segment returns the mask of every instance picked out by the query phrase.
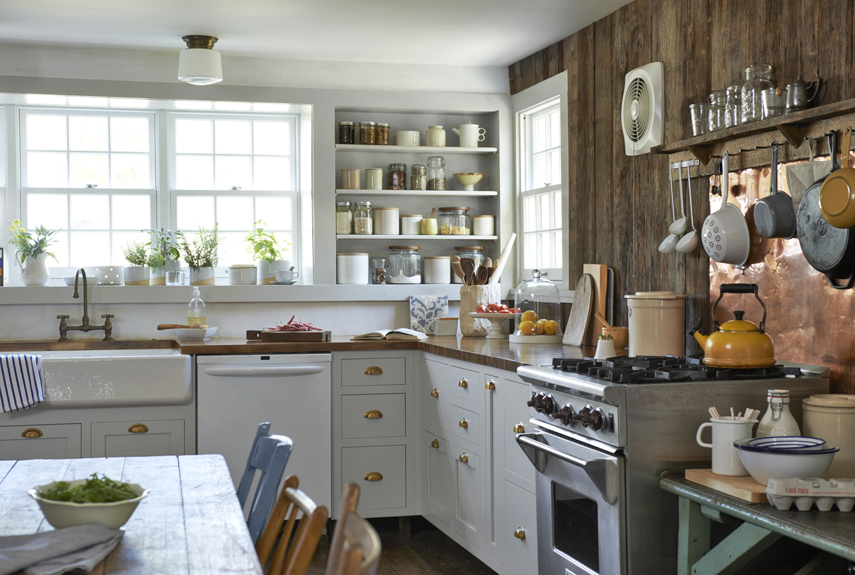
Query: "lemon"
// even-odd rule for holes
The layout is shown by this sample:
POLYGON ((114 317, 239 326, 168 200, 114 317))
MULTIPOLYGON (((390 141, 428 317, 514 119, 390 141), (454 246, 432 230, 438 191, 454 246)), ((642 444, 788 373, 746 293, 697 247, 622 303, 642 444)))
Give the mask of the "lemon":
POLYGON ((544 330, 547 335, 555 335, 558 330, 558 322, 554 320, 547 320, 544 326, 544 330))
POLYGON ((520 319, 521 322, 529 321, 533 323, 537 322, 538 320, 537 314, 532 310, 528 310, 523 312, 520 319))
POLYGON ((536 330, 536 324, 532 321, 521 321, 518 330, 521 335, 533 335, 536 330))
POLYGON ((545 326, 547 322, 547 320, 543 319, 539 319, 536 323, 535 335, 543 335, 545 331, 545 326))

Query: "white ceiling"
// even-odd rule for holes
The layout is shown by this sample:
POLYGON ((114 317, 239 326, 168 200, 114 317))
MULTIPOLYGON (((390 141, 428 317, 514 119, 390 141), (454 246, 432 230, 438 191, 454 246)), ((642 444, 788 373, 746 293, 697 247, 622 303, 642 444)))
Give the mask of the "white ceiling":
POLYGON ((627 4, 628 0, 351 0, 1 0, 0 5, 0 42, 96 47, 117 46, 138 50, 177 51, 183 47, 181 36, 191 34, 214 35, 220 39, 216 46, 224 55, 269 56, 293 59, 416 64, 483 66, 505 66, 548 46, 627 4))

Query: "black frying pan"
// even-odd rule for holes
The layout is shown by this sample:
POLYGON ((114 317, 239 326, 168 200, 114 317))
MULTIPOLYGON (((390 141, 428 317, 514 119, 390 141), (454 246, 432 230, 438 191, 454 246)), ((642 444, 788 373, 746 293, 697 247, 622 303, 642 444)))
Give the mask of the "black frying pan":
MULTIPOLYGON (((842 229, 831 226, 821 215, 819 203, 819 192, 827 176, 814 182, 807 190, 800 203, 797 218, 798 237, 802 251, 808 263, 818 271, 824 274, 835 289, 851 289, 855 283, 855 233, 851 227, 842 229)), ((837 157, 836 132, 827 133, 832 164, 832 173, 841 167, 837 157)))

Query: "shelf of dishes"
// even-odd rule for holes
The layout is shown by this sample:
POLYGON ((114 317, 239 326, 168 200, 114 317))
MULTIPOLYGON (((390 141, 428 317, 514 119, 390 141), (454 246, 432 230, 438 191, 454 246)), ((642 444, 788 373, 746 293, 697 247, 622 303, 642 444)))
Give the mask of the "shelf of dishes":
POLYGON ((471 215, 469 206, 439 207, 439 215, 435 218, 436 208, 432 209, 429 217, 424 217, 420 214, 400 214, 399 207, 372 207, 371 201, 361 201, 353 202, 342 201, 336 203, 336 234, 338 239, 353 237, 377 236, 392 237, 411 236, 415 237, 430 236, 446 237, 473 236, 495 238, 495 216, 491 214, 471 215))
POLYGON ((388 145, 381 146, 373 145, 362 145, 336 144, 336 152, 382 152, 401 153, 444 154, 448 155, 455 154, 494 154, 498 152, 498 148, 494 147, 456 147, 434 146, 410 146, 388 145))
POLYGON ((466 240, 493 241, 500 239, 495 235, 432 235, 410 234, 401 234, 397 235, 379 234, 363 235, 351 234, 343 235, 336 235, 336 240, 362 240, 366 239, 377 240, 399 240, 403 239, 410 240, 430 241, 435 240, 452 240, 461 241, 464 237, 466 240))
MULTIPOLYGON (((390 124, 386 122, 362 121, 358 122, 358 132, 356 122, 344 120, 338 123, 338 143, 335 150, 348 149, 355 151, 366 151, 391 150, 408 153, 413 148, 422 148, 421 132, 417 130, 400 130, 395 132, 394 144, 391 138, 390 124)), ((451 153, 470 153, 479 150, 479 143, 486 140, 486 129, 476 124, 468 122, 451 129, 459 138, 459 147, 451 153)), ((442 151, 456 149, 446 146, 446 131, 442 125, 430 125, 425 132, 424 148, 442 151)), ((481 153, 496 153, 496 148, 480 148, 481 153)))
MULTIPOLYGON (((439 255, 423 256, 418 245, 389 245, 390 253, 382 255, 370 254, 362 252, 338 252, 336 260, 336 284, 350 285, 387 284, 433 284, 438 285, 456 283, 461 285, 462 281, 458 275, 452 273, 452 256, 471 259, 476 266, 481 264, 486 256, 484 246, 454 246, 454 252, 439 255)), ((423 237, 407 238, 400 236, 392 236, 383 239, 423 239, 423 237)), ((465 239, 477 239, 470 236, 465 239)))
POLYGON ((476 191, 454 190, 390 190, 382 189, 378 190, 358 189, 335 189, 336 195, 347 195, 403 197, 401 196, 428 197, 491 197, 498 196, 499 191, 476 191))

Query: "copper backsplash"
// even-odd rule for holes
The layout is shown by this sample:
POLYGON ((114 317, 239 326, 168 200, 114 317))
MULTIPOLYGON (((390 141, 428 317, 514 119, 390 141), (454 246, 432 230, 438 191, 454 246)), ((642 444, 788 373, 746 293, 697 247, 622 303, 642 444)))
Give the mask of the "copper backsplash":
MULTIPOLYGON (((751 248, 747 267, 744 272, 731 266, 710 261, 711 300, 715 301, 719 294, 718 286, 723 283, 756 283, 767 310, 766 330, 774 340, 777 359, 831 367, 831 390, 838 393, 855 393, 855 350, 853 346, 855 331, 855 290, 834 290, 825 276, 815 270, 803 257, 798 239, 765 239, 760 236, 753 224, 753 210, 758 198, 767 195, 770 189, 770 168, 748 169, 730 175, 730 203, 736 204, 746 216, 751 237, 751 248)), ((727 295, 718 306, 716 319, 723 321, 732 317, 732 310, 743 309, 747 319, 759 324, 761 313, 759 304, 743 295, 727 295)), ((778 188, 790 193, 786 176, 786 165, 779 165, 778 188)), ((722 196, 710 196, 711 214, 721 206, 722 196)))

